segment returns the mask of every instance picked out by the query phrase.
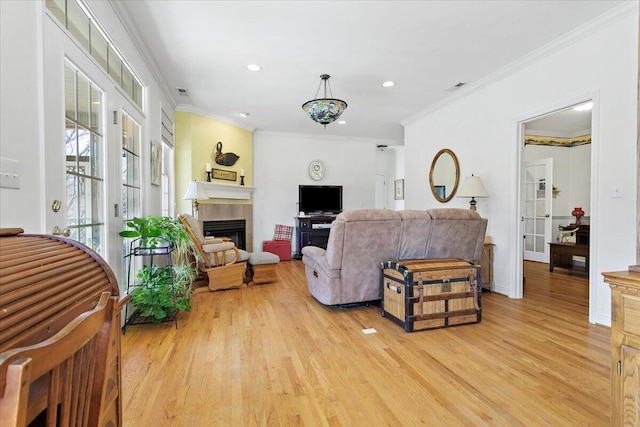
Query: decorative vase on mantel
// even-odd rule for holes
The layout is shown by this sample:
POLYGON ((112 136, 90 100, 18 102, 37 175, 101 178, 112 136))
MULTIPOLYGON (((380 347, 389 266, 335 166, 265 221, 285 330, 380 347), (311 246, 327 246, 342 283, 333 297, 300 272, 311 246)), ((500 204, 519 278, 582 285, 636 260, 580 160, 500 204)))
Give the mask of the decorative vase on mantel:
POLYGON ((584 216, 584 212, 582 208, 580 207, 575 207, 573 211, 571 213, 572 216, 576 217, 575 224, 576 226, 580 226, 581 225, 581 221, 580 218, 584 216))

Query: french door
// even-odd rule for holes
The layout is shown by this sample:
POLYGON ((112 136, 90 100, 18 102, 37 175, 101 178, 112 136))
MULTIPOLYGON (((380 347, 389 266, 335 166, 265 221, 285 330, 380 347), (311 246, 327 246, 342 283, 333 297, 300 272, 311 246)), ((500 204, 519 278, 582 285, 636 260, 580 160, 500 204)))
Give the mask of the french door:
POLYGON ((524 236, 524 259, 526 260, 549 263, 549 246, 552 236, 552 206, 553 158, 547 158, 524 163, 523 191, 522 215, 524 236))
POLYGON ((145 116, 122 92, 102 68, 62 30, 54 20, 45 15, 44 60, 43 72, 44 108, 44 179, 42 196, 45 200, 44 229, 49 233, 60 233, 89 246, 105 258, 117 277, 122 277, 123 242, 118 233, 123 229, 123 212, 128 217, 141 216, 142 204, 140 193, 142 145, 145 116), (125 144, 134 157, 124 156, 125 144), (125 183, 137 191, 126 193, 125 183))

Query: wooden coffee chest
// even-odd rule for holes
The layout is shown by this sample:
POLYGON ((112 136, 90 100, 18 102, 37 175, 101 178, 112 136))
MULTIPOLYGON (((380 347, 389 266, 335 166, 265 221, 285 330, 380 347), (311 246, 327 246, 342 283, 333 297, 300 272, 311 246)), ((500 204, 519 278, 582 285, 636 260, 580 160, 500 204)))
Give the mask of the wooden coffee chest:
POLYGON ((382 278, 383 293, 382 306, 382 315, 403 326, 406 331, 412 331, 481 322, 481 310, 480 267, 470 262, 459 259, 428 259, 423 260, 388 261, 382 264, 383 273, 382 278))

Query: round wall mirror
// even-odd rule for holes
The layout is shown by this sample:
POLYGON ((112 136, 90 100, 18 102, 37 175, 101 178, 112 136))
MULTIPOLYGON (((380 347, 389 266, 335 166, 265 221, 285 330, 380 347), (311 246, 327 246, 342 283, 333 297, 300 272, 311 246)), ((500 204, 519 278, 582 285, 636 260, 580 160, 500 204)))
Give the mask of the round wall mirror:
POLYGON ((432 162, 429 176, 430 188, 435 198, 440 202, 445 203, 452 199, 456 192, 458 187, 460 174, 458 161, 456 156, 450 149, 442 149, 437 153, 432 162))

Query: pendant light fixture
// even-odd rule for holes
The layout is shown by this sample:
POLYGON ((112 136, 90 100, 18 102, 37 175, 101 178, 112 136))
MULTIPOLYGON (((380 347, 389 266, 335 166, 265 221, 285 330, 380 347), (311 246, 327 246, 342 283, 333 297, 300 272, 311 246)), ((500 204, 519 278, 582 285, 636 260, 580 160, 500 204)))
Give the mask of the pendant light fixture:
POLYGON ((329 82, 330 75, 326 74, 320 75, 321 81, 315 96, 317 98, 306 102, 302 105, 302 109, 307 113, 312 120, 325 126, 330 123, 338 119, 343 112, 347 107, 347 103, 343 100, 332 98, 331 88, 329 82), (322 85, 324 85, 324 98, 318 98, 318 94, 322 85), (327 99, 327 85, 329 88, 330 97, 327 99))

